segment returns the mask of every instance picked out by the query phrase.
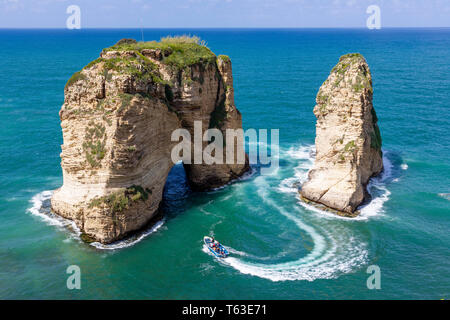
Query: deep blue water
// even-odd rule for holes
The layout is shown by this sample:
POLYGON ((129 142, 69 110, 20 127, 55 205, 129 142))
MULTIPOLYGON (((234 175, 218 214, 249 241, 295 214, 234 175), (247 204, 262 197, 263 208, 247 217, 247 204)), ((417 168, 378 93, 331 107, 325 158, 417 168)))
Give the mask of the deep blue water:
POLYGON ((383 29, 375 32, 363 29, 251 30, 154 30, 144 30, 145 41, 168 35, 189 34, 200 36, 216 54, 227 54, 232 58, 236 105, 242 113, 244 128, 280 129, 280 169, 269 176, 255 175, 217 191, 203 194, 192 194, 186 184, 182 166, 175 166, 167 182, 164 208, 167 217, 155 232, 129 246, 114 250, 102 250, 82 243, 67 229, 37 215, 47 210, 50 192, 62 184, 59 153, 62 137, 58 113, 63 101, 65 83, 72 74, 97 57, 102 49, 126 37, 141 39, 141 30, 0 30, 0 254, 0 298, 102 298, 289 299, 419 299, 448 299, 450 295, 450 59, 450 29, 383 29), (315 120, 312 110, 318 89, 340 57, 347 52, 361 52, 371 67, 374 89, 374 102, 382 135, 386 170, 382 177, 372 182, 370 190, 374 198, 356 221, 330 216, 299 204, 293 185, 302 181, 312 164, 311 152, 315 133, 315 120), (201 240, 205 234, 213 234, 232 250, 232 257, 221 263, 203 251, 201 240), (66 289, 66 267, 75 264, 82 269, 82 290, 66 289), (366 268, 377 264, 381 271, 381 290, 368 290, 366 268))

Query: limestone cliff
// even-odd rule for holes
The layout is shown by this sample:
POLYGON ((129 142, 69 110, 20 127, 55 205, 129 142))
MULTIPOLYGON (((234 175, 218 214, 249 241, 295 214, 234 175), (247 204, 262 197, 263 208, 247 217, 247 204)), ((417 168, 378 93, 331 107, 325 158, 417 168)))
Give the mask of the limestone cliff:
POLYGON ((316 157, 313 169, 309 172, 308 179, 301 188, 302 197, 336 210, 338 214, 353 216, 359 213, 354 211, 364 200, 366 193, 365 188, 370 177, 379 174, 383 169, 380 132, 377 123, 377 117, 372 102, 373 89, 370 70, 363 56, 359 54, 348 54, 341 57, 338 64, 332 69, 331 73, 318 91, 314 113, 317 119, 316 128, 316 157))
MULTIPOLYGON (((101 56, 73 75, 67 83, 65 90, 65 100, 60 112, 60 116, 64 142, 62 146, 61 161, 64 182, 62 187, 55 191, 51 201, 54 212, 75 222, 82 231, 85 237, 105 243, 109 243, 145 226, 157 213, 168 173, 174 164, 171 158, 172 147, 179 142, 171 142, 171 133, 178 128, 187 128, 193 137, 194 121, 202 121, 202 130, 215 127, 223 132, 226 128, 242 128, 241 115, 234 104, 231 63, 227 56, 216 56, 196 38, 177 37, 163 39, 159 42, 139 42, 129 39, 123 39, 113 46, 102 51, 101 56)), ((248 168, 248 162, 243 164, 221 165, 184 164, 189 181, 194 188, 202 190, 218 187, 243 174, 248 168)), ((237 144, 235 149, 243 153, 243 144, 237 144)))

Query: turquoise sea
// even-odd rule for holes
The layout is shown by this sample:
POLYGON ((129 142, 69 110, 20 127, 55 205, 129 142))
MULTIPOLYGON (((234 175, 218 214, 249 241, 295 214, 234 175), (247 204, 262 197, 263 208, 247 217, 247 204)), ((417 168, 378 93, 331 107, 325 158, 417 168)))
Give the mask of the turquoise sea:
POLYGON ((65 83, 72 74, 97 57, 102 49, 126 37, 141 39, 141 30, 0 30, 0 299, 384 299, 450 299, 450 29, 384 29, 376 31, 361 29, 258 29, 197 30, 155 29, 142 31, 146 41, 168 35, 189 34, 200 36, 216 54, 228 54, 232 59, 237 108, 242 112, 244 128, 280 129, 280 168, 269 175, 254 174, 216 191, 196 194, 188 189, 182 165, 174 166, 167 182, 163 207, 166 217, 158 224, 135 238, 105 247, 83 244, 65 221, 48 217, 50 192, 63 184, 59 155, 62 137, 58 113, 63 101, 65 83), (342 54, 359 51, 366 57, 372 72, 374 88, 374 103, 383 140, 385 172, 369 184, 373 201, 363 208, 361 216, 356 219, 340 218, 300 204, 296 194, 296 186, 303 181, 312 165, 316 118, 312 113, 316 92, 342 54), (208 254, 201 243, 203 235, 213 235, 229 248, 233 255, 221 261, 208 254), (68 290, 66 285, 68 265, 78 265, 81 269, 81 290, 68 290), (381 290, 369 290, 366 284, 369 265, 378 265, 381 271, 381 290))

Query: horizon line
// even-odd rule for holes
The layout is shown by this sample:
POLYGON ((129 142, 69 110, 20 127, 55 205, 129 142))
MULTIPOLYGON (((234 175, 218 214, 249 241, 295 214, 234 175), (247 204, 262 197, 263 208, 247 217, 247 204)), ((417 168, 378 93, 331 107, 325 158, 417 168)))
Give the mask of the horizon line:
POLYGON ((207 30, 230 30, 234 29, 245 30, 277 30, 275 29, 284 30, 316 29, 363 29, 373 31, 379 31, 385 29, 450 29, 450 26, 428 26, 422 27, 400 26, 387 26, 376 30, 372 30, 365 27, 85 27, 78 29, 69 29, 65 27, 0 27, 0 30, 66 30, 77 31, 86 29, 89 30, 127 30, 134 29, 138 30, 142 29, 161 30, 173 29, 174 30, 178 29, 207 30))

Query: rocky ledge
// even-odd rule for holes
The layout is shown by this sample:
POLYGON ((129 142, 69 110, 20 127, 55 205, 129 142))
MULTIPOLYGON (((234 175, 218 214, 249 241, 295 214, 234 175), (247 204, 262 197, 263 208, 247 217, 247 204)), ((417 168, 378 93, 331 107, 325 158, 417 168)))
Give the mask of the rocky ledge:
POLYGON ((373 92, 371 74, 367 63, 363 56, 357 53, 342 56, 318 92, 314 112, 317 119, 315 144, 316 148, 316 157, 313 169, 309 172, 308 179, 301 188, 301 197, 305 200, 324 205, 339 215, 354 216, 358 214, 357 208, 367 197, 366 185, 371 177, 379 174, 383 168, 380 131, 377 124, 377 117, 372 102, 373 92))
MULTIPOLYGON (((162 198, 164 186, 169 172, 174 164, 171 158, 171 151, 176 142, 171 142, 171 134, 175 129, 185 128, 194 136, 194 121, 203 121, 202 130, 216 128, 223 132, 228 128, 237 129, 242 127, 241 115, 234 103, 231 61, 227 56, 216 56, 196 38, 177 37, 163 39, 159 42, 137 42, 131 39, 123 39, 113 46, 103 50, 100 56, 70 78, 65 87, 65 100, 60 112, 63 140, 61 159, 63 174, 63 186, 55 192, 51 200, 53 211, 63 217, 73 220, 82 231, 82 239, 110 243, 144 227, 157 214, 162 198)), ((248 169, 248 161, 244 164, 184 164, 189 182, 194 189, 203 190, 219 187, 240 176, 248 169)), ((236 144, 236 150, 243 150, 243 144, 236 144)))

